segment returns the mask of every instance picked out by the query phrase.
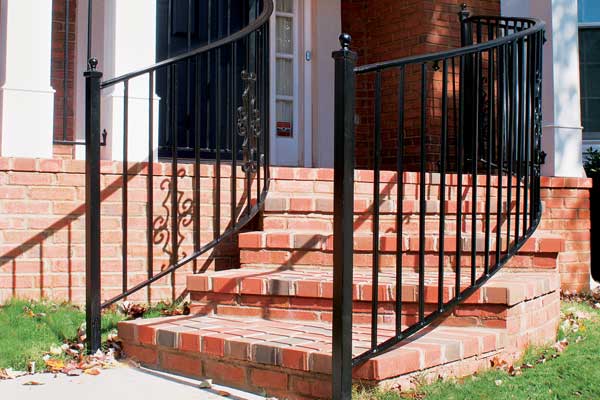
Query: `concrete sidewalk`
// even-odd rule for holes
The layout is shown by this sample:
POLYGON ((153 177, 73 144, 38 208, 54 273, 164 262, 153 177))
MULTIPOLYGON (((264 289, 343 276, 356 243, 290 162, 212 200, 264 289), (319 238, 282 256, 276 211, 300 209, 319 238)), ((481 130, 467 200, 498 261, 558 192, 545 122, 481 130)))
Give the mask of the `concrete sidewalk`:
POLYGON ((104 370, 97 376, 83 375, 75 377, 70 377, 65 375, 43 374, 27 376, 12 380, 0 380, 0 399, 5 400, 136 400, 199 400, 203 399, 212 400, 264 400, 264 397, 259 396, 229 388, 213 385, 211 389, 200 389, 201 381, 181 377, 145 369, 124 366, 119 368, 104 370), (29 386, 24 384, 32 381, 44 384, 29 386))

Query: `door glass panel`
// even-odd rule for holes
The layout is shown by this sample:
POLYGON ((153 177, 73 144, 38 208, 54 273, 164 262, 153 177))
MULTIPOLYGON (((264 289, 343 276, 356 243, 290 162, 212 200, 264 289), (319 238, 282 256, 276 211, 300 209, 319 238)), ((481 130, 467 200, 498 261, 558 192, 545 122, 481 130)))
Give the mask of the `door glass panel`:
POLYGON ((278 16, 276 20, 277 38, 277 53, 292 54, 293 52, 293 19, 288 17, 284 17, 278 16))
POLYGON ((293 96, 293 63, 291 59, 278 58, 276 62, 277 66, 277 95, 286 96, 293 96))
POLYGON ((280 12, 291 13, 293 12, 293 0, 277 0, 276 2, 277 4, 276 11, 280 12))
POLYGON ((294 12, 294 0, 276 0, 275 27, 275 37, 276 41, 275 50, 275 69, 276 133, 277 137, 292 138, 293 134, 295 103, 294 83, 296 63, 295 54, 295 42, 294 33, 295 29, 294 24, 297 23, 294 12))

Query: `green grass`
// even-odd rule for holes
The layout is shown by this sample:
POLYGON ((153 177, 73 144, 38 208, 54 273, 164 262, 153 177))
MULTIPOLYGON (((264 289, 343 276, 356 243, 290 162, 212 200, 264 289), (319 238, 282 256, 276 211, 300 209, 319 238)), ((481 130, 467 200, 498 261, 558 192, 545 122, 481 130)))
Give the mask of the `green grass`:
POLYGON ((410 398, 432 400, 487 399, 501 400, 506 399, 600 399, 600 310, 595 310, 585 303, 563 302, 563 312, 567 314, 578 311, 591 314, 592 319, 579 319, 579 332, 559 330, 559 339, 566 338, 570 343, 559 357, 553 359, 549 357, 545 363, 536 365, 535 361, 545 352, 548 357, 555 352, 549 348, 543 349, 528 349, 522 362, 535 364, 534 368, 523 370, 521 375, 511 376, 505 371, 493 370, 459 381, 438 382, 420 387, 416 392, 402 395, 391 391, 364 391, 356 393, 355 398, 363 400, 392 400, 410 398), (581 337, 580 341, 575 344, 577 337, 581 337), (496 384, 501 380, 502 384, 496 384))
MULTIPOLYGON (((39 368, 44 365, 42 357, 53 346, 59 346, 68 341, 75 341, 78 329, 85 320, 85 313, 79 308, 69 304, 58 304, 47 302, 33 302, 18 300, 12 300, 0 307, 0 368, 11 368, 19 370, 25 370, 29 361, 35 361, 39 368), (31 310, 33 317, 27 310, 31 310)), ((102 318, 102 331, 104 336, 116 328, 117 324, 123 317, 116 313, 110 312, 104 314, 102 318)))

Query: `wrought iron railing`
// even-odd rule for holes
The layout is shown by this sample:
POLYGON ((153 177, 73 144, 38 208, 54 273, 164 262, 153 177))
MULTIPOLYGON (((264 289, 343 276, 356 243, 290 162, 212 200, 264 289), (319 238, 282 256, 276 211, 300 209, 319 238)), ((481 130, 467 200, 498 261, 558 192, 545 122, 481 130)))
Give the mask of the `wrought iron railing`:
POLYGON ((102 81, 102 73, 96 70, 98 60, 90 59, 86 79, 86 290, 87 332, 90 350, 95 351, 100 345, 100 314, 102 309, 128 297, 191 262, 234 235, 256 216, 263 205, 269 186, 269 19, 273 11, 273 0, 252 1, 260 9, 241 30, 183 54, 116 78, 102 81), (121 194, 120 255, 122 282, 121 293, 101 303, 101 278, 102 262, 101 239, 101 181, 100 160, 102 92, 122 90, 122 131, 109 133, 114 137, 121 134, 123 163, 119 182, 121 194), (154 273, 154 220, 155 164, 158 145, 154 138, 157 132, 156 83, 158 76, 166 77, 166 98, 160 99, 164 104, 167 135, 170 139, 170 182, 167 187, 170 211, 170 241, 169 262, 159 273, 154 273), (131 287, 128 280, 129 207, 129 179, 142 169, 146 178, 146 202, 147 278, 131 287), (193 97, 193 127, 186 127, 186 134, 193 133, 194 139, 190 148, 193 159, 184 161, 193 165, 192 209, 181 210, 178 186, 179 169, 182 165, 178 143, 180 120, 178 101, 182 92, 193 97), (209 241, 201 236, 201 165, 204 161, 212 165, 213 214, 210 218, 214 235, 209 241), (134 128, 139 139, 140 120, 145 121, 145 143, 135 143, 135 146, 146 146, 148 155, 141 166, 132 166, 128 159, 130 132, 134 128), (188 255, 179 251, 181 218, 190 218, 193 225, 193 251, 188 255), (209 161, 202 159, 202 138, 208 135, 214 138, 214 157, 209 161), (139 119, 139 85, 147 85, 146 117, 139 119), (129 121, 132 97, 136 100, 136 123, 129 121), (231 152, 227 160, 221 158, 221 150, 226 143, 231 152), (229 181, 228 193, 223 193, 225 185, 222 168, 229 169, 226 177, 229 181), (185 85, 179 84, 180 71, 185 71, 188 78, 185 85), (135 84, 138 96, 130 95, 130 89, 135 84), (228 219, 228 226, 223 226, 222 218, 228 219), (243 179, 243 191, 237 184, 243 179), (208 81, 214 90, 207 90, 208 81))
MULTIPOLYGON (((340 37, 342 49, 334 54, 336 73, 335 88, 334 241, 333 380, 334 398, 347 399, 351 398, 352 368, 390 349, 448 312, 471 295, 505 265, 535 231, 541 216, 540 189, 540 165, 544 161, 540 146, 541 117, 542 48, 544 41, 544 23, 538 19, 472 16, 463 8, 461 12, 461 47, 447 51, 357 67, 357 55, 350 49, 351 39, 347 34, 340 37), (353 355, 352 336, 355 140, 357 79, 362 87, 374 93, 370 103, 373 123, 369 128, 373 145, 372 284, 371 342, 369 350, 353 355), (382 134, 394 134, 397 144, 395 172, 395 233, 396 237, 395 266, 395 335, 384 340, 378 334, 380 254, 380 227, 382 134), (414 230, 418 235, 418 297, 416 324, 403 317, 403 235, 408 223, 403 218, 404 181, 408 167, 406 137, 410 134, 418 150, 416 159, 417 173, 418 222, 414 230), (427 215, 428 189, 439 180, 439 215, 436 228, 431 229, 432 219, 427 215), (426 314, 425 277, 427 269, 437 277, 437 298, 426 314), (438 239, 436 266, 426 261, 426 241, 430 236, 438 239), (454 295, 444 297, 450 276, 454 295), (485 243, 480 247, 476 244, 481 237, 485 243), (463 245, 466 238, 471 240, 471 246, 463 245), (451 216, 447 209, 457 210, 451 216), (384 111, 387 119, 382 123, 384 111)), ((367 101, 362 95, 361 106, 367 101)))

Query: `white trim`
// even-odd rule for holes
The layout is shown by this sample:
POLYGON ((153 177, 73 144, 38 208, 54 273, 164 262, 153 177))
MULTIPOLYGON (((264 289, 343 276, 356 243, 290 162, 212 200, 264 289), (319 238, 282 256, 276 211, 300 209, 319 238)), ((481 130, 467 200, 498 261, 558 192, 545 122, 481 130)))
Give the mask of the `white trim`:
POLYGON ((304 0, 304 11, 303 15, 304 19, 303 23, 304 33, 303 57, 302 57, 304 68, 304 99, 303 103, 304 125, 303 129, 304 149, 304 158, 303 167, 313 167, 312 140, 313 131, 312 126, 313 121, 312 114, 312 96, 313 84, 312 73, 313 65, 311 60, 306 60, 306 53, 312 50, 312 5, 310 0, 304 0))

